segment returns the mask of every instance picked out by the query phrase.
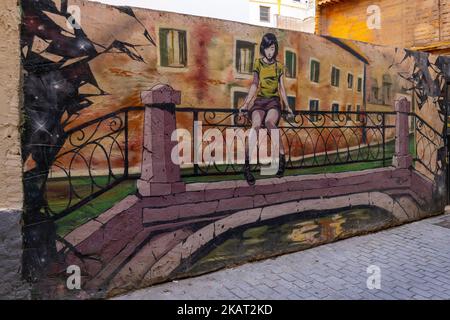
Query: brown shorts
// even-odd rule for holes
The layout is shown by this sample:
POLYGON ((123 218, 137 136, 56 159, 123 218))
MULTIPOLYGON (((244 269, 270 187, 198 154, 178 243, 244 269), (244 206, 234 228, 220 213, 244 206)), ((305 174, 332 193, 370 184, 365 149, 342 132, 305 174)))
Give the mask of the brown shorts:
POLYGON ((278 110, 278 116, 277 123, 279 122, 281 114, 281 105, 280 98, 278 97, 267 98, 261 97, 257 97, 254 102, 253 106, 251 107, 249 111, 249 116, 251 120, 252 118, 252 113, 257 110, 264 111, 265 115, 264 115, 264 119, 269 110, 274 109, 278 110))

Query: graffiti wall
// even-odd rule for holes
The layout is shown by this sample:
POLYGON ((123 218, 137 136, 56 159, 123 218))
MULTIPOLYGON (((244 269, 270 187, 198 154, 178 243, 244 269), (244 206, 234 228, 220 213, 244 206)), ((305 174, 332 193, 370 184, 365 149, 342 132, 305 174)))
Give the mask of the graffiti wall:
POLYGON ((445 145, 447 106, 445 86, 450 76, 450 59, 397 48, 384 47, 284 30, 277 30, 213 19, 124 7, 114 7, 81 1, 22 0, 21 46, 24 81, 22 156, 24 171, 24 245, 23 276, 35 285, 40 297, 104 297, 179 277, 190 276, 249 261, 303 249, 366 232, 378 230, 442 212, 447 198, 445 145), (236 158, 241 133, 251 130, 272 129, 279 133, 279 140, 269 136, 270 143, 280 141, 280 156, 274 173, 264 174, 266 155, 249 164, 244 142, 244 161, 236 158), (81 289, 70 290, 65 286, 68 266, 81 270, 81 289))

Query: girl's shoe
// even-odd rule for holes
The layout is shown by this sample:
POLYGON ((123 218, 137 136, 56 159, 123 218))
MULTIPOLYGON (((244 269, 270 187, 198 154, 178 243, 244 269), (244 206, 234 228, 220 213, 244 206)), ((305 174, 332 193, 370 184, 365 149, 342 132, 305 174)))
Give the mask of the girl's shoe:
POLYGON ((286 166, 286 161, 285 156, 284 154, 280 154, 279 159, 279 168, 276 174, 276 176, 280 178, 284 176, 284 174, 286 166))
POLYGON ((244 166, 244 176, 248 184, 251 186, 255 184, 255 178, 251 172, 250 167, 250 166, 247 162, 244 166))

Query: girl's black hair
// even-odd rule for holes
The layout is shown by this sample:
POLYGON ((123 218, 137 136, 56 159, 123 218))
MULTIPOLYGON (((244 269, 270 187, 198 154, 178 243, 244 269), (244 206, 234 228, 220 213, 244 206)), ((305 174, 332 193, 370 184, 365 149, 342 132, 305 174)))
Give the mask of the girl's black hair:
POLYGON ((273 59, 274 57, 275 61, 278 54, 278 41, 276 37, 273 33, 268 33, 264 35, 261 41, 260 48, 260 54, 265 57, 265 52, 264 50, 274 44, 275 46, 275 51, 273 59))

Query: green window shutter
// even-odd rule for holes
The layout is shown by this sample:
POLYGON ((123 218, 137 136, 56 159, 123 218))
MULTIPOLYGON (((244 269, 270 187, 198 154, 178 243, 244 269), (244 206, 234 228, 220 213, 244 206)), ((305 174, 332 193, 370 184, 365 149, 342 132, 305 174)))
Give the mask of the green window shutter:
POLYGON ((237 40, 236 43, 236 57, 235 61, 236 65, 236 71, 240 73, 250 74, 253 72, 255 55, 255 44, 247 41, 237 40))
POLYGON ((250 75, 253 71, 255 56, 255 46, 252 44, 250 44, 249 50, 250 48, 250 53, 249 70, 248 69, 250 75))
POLYGON ((188 65, 187 64, 187 45, 186 32, 184 31, 178 31, 179 35, 179 44, 180 60, 180 64, 184 66, 188 65))
POLYGON ((160 62, 161 66, 168 66, 168 57, 167 38, 169 30, 167 29, 160 29, 159 33, 160 43, 160 62))
POLYGON ((297 70, 296 63, 296 54, 292 52, 290 52, 291 61, 290 66, 291 70, 291 74, 292 78, 296 78, 296 68, 297 70))
POLYGON ((348 76, 347 80, 348 88, 351 89, 353 88, 353 75, 349 73, 348 76))
POLYGON ((287 73, 287 77, 291 77, 291 69, 292 57, 290 52, 288 51, 286 51, 286 59, 287 73))
POLYGON ((241 72, 240 68, 240 64, 241 48, 241 43, 242 42, 238 41, 236 43, 236 57, 235 61, 236 65, 236 70, 239 72, 241 72))
POLYGON ((319 101, 317 100, 310 100, 310 120, 312 122, 316 122, 318 118, 318 114, 314 112, 320 111, 319 110, 319 101))
POLYGON ((334 86, 339 87, 340 79, 340 70, 334 67, 332 67, 331 80, 331 84, 334 86))
POLYGON ((320 64, 321 63, 317 62, 316 63, 315 78, 316 82, 319 82, 320 76, 320 64))
POLYGON ((288 96, 288 103, 291 109, 292 108, 294 110, 295 110, 296 104, 296 97, 290 96, 288 96))
POLYGON ((339 108, 339 104, 335 103, 333 103, 332 106, 332 120, 334 121, 338 120, 339 116, 338 118, 339 108))
POLYGON ((294 70, 294 74, 293 77, 296 78, 297 76, 297 61, 296 54, 293 54, 293 59, 294 63, 293 66, 294 70))
POLYGON ((320 63, 316 61, 312 60, 311 62, 310 73, 310 80, 317 83, 319 82, 320 70, 320 63))
POLYGON ((286 51, 286 57, 287 73, 287 77, 291 78, 295 78, 296 76, 296 54, 292 52, 288 51, 286 51))

